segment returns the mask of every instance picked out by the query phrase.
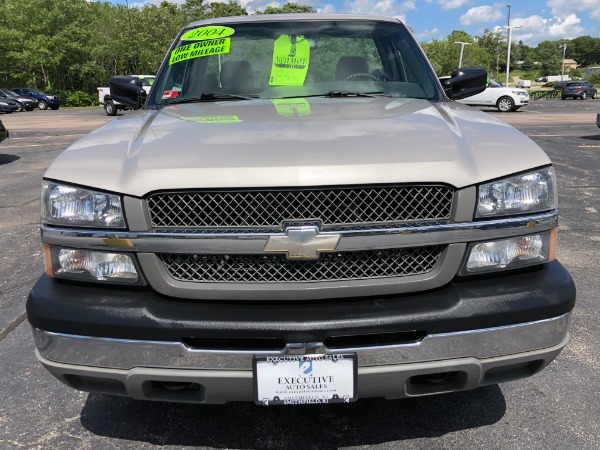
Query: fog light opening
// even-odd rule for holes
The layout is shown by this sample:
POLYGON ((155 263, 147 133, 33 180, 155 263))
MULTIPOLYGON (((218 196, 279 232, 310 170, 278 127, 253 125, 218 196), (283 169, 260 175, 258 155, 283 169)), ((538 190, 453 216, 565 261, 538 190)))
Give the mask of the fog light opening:
POLYGON ((406 391, 408 395, 415 396, 424 395, 461 390, 467 388, 468 374, 463 371, 449 371, 447 372, 441 372, 418 375, 410 377, 407 381, 406 386, 406 391))

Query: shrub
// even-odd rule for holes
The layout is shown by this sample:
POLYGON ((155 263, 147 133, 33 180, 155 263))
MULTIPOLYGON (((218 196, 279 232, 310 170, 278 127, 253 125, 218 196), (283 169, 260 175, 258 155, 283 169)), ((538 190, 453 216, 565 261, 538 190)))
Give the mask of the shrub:
POLYGON ((66 97, 62 97, 65 101, 63 106, 74 107, 98 106, 97 96, 83 91, 74 91, 66 93, 66 97))
POLYGON ((586 77, 586 80, 590 81, 592 84, 596 85, 600 85, 600 71, 595 71, 590 75, 586 77))
POLYGON ((59 90, 50 87, 39 89, 50 95, 58 95, 62 101, 61 107, 81 107, 98 106, 98 102, 97 95, 82 91, 59 90))

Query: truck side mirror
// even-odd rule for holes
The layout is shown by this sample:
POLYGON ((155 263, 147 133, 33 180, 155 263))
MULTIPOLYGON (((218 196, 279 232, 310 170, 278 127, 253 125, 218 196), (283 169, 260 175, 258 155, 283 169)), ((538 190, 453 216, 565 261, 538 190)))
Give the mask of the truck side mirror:
POLYGON ((450 99, 457 100, 472 96, 484 91, 486 89, 487 81, 487 71, 482 68, 473 67, 469 68, 463 68, 454 70, 449 79, 440 80, 446 94, 450 99))
POLYGON ((109 83, 111 98, 134 109, 140 109, 146 101, 146 92, 142 86, 142 81, 138 77, 128 76, 116 76, 110 78, 109 83))

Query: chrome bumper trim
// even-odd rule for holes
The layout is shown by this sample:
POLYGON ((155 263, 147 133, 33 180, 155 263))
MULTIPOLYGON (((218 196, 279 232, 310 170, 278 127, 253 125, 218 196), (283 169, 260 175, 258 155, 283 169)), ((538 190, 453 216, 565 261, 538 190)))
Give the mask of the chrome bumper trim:
POLYGON ((289 344, 281 352, 265 351, 228 351, 191 349, 180 342, 131 340, 81 336, 49 332, 35 328, 33 332, 38 351, 43 358, 60 363, 119 369, 131 369, 137 367, 227 370, 251 370, 253 355, 308 354, 312 353, 327 354, 354 352, 358 355, 359 367, 369 367, 470 357, 482 359, 533 351, 558 345, 567 338, 570 313, 550 319, 505 326, 457 332, 427 335, 421 342, 402 345, 375 347, 347 348, 330 350, 321 343, 299 343, 289 344))
MULTIPOLYGON (((262 253, 270 236, 285 236, 285 232, 278 233, 208 232, 197 233, 165 232, 141 232, 60 228, 41 225, 42 240, 45 244, 94 250, 157 253, 184 253, 233 254, 262 253)), ((369 250, 459 243, 497 239, 546 231, 558 226, 558 211, 510 218, 472 222, 452 223, 417 224, 391 228, 377 228, 362 230, 320 231, 319 236, 341 235, 336 251, 369 250)))

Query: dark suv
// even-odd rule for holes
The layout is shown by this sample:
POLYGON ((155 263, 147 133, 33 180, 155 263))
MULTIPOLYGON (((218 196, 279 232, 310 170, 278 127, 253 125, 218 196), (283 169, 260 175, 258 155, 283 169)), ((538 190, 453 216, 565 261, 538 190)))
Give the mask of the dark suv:
POLYGON ((574 99, 579 98, 583 100, 589 96, 593 99, 596 98, 597 93, 597 89, 588 81, 575 81, 571 82, 567 82, 562 89, 562 100, 566 100, 568 97, 572 97, 574 99))
POLYGON ((21 95, 36 98, 39 109, 44 110, 49 108, 53 110, 57 110, 62 102, 59 96, 55 96, 49 95, 43 92, 36 89, 30 88, 11 88, 11 90, 21 95))

